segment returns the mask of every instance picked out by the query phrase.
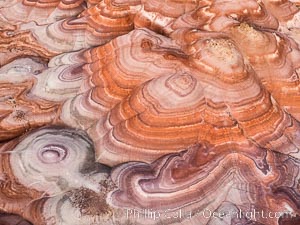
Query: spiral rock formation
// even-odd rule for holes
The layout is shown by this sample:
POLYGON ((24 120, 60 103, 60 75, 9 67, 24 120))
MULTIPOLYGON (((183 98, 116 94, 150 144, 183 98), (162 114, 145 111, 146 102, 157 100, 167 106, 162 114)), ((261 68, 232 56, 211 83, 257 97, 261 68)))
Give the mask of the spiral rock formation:
POLYGON ((300 224, 300 4, 299 0, 247 0, 241 1, 219 0, 21 0, 2 0, 0 4, 0 224, 19 225, 110 225, 119 224, 156 225, 160 224, 235 225, 242 224, 279 225, 300 224))

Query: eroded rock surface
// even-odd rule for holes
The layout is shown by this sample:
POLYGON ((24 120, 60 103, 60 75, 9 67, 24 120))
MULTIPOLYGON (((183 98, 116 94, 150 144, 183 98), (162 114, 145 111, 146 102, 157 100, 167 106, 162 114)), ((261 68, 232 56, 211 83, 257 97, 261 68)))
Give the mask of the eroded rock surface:
POLYGON ((0 225, 46 225, 179 224, 215 225, 232 224, 288 225, 300 223, 300 38, 300 2, 296 0, 251 0, 239 1, 217 0, 48 0, 5 0, 0 2, 0 225))

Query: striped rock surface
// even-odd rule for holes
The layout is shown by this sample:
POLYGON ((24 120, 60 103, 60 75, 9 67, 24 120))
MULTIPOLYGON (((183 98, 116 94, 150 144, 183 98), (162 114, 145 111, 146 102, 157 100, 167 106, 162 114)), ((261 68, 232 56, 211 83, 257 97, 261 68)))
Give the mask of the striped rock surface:
POLYGON ((102 225, 127 224, 236 225, 240 224, 279 225, 300 224, 300 4, 298 0, 251 0, 239 1, 217 0, 14 0, 2 0, 0 4, 0 225, 102 225))

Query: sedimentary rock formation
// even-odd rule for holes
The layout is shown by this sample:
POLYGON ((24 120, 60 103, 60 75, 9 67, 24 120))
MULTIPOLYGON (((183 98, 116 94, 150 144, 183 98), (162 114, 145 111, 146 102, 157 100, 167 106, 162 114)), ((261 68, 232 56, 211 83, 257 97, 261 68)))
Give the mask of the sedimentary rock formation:
POLYGON ((25 220, 21 217, 17 215, 13 214, 0 213, 0 217, 1 223, 3 225, 32 225, 31 223, 25 220))
MULTIPOLYGON (((92 142, 84 132, 57 127, 51 127, 38 130, 19 140, 3 146, 1 150, 1 175, 2 175, 0 192, 1 198, 0 203, 5 210, 9 210, 14 213, 21 214, 34 224, 50 224, 56 221, 54 224, 64 223, 57 213, 57 207, 62 207, 60 202, 66 201, 66 197, 75 207, 66 204, 62 210, 66 210, 66 214, 60 217, 69 217, 71 212, 75 215, 69 219, 68 224, 81 224, 84 222, 76 223, 71 220, 79 220, 75 217, 79 210, 89 210, 91 202, 96 201, 95 205, 102 201, 101 204, 106 205, 102 191, 106 189, 98 184, 102 182, 104 185, 109 170, 105 166, 95 163, 92 142), (89 195, 96 196, 97 200, 86 199, 89 195), (89 204, 83 205, 86 200, 89 204), (78 208, 76 212, 72 211, 78 208)), ((106 206, 101 214, 107 214, 110 207, 106 206)), ((88 225, 94 218, 90 218, 86 222, 88 225)))
POLYGON ((238 1, 212 0, 197 1, 157 0, 125 0, 49 1, 15 0, 0 2, 0 224, 69 225, 153 224, 199 224, 203 225, 244 224, 287 225, 300 223, 300 94, 299 90, 300 54, 300 2, 295 0, 252 0, 238 1))

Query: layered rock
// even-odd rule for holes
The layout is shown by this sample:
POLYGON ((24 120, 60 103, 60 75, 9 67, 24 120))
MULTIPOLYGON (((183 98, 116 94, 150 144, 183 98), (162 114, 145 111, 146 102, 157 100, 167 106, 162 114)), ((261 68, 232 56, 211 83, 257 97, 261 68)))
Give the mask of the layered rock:
POLYGON ((275 225, 298 224, 300 216, 299 170, 300 166, 300 120, 299 83, 300 61, 299 0, 257 0, 235 1, 215 0, 193 1, 122 0, 52 1, 15 0, 0 2, 0 219, 0 223, 8 224, 63 225, 158 224, 262 224, 275 225))
POLYGON ((105 192, 111 187, 105 185, 109 170, 104 166, 94 162, 94 155, 92 143, 88 136, 82 131, 75 130, 57 127, 50 127, 37 130, 17 141, 2 146, 0 158, 1 162, 0 205, 2 210, 20 214, 34 224, 80 224, 84 223, 89 224, 94 220, 93 216, 97 215, 102 221, 104 216, 108 217, 110 208, 104 201, 105 192), (85 214, 87 218, 81 218, 80 214, 85 214), (103 205, 101 213, 100 208, 99 204, 103 205), (94 202, 94 207, 89 203, 94 202), (96 197, 96 200, 90 199, 96 197), (98 210, 94 209, 96 206, 98 210))

